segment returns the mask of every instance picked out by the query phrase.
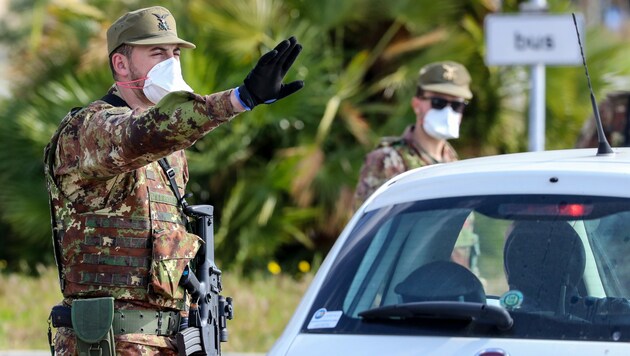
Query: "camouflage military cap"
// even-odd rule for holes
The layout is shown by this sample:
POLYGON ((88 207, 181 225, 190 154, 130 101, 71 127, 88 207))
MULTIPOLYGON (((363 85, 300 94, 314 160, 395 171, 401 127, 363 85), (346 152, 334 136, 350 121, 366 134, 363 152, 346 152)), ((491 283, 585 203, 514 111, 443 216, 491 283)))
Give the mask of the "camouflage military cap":
POLYGON ((122 44, 139 45, 178 44, 185 48, 195 48, 195 45, 179 38, 177 34, 176 24, 175 20, 169 10, 160 6, 147 7, 127 13, 119 18, 107 31, 108 54, 110 54, 122 44))
POLYGON ((444 61, 431 63, 422 67, 419 72, 418 87, 423 90, 446 94, 467 99, 471 99, 473 95, 469 87, 471 80, 470 74, 462 64, 451 61, 444 61))

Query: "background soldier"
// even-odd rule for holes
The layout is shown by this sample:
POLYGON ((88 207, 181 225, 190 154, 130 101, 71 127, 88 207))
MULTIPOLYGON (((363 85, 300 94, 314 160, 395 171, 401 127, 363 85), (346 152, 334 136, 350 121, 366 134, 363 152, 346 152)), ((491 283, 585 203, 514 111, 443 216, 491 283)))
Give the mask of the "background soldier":
POLYGON ((181 208, 164 169, 157 162, 164 157, 171 168, 179 192, 182 196, 188 179, 186 158, 183 150, 218 126, 259 104, 273 102, 299 90, 304 82, 281 83, 302 48, 293 37, 280 43, 274 50, 264 55, 239 87, 210 95, 196 95, 181 76, 180 48, 195 48, 194 44, 178 38, 174 17, 164 7, 151 7, 124 14, 108 29, 107 36, 110 64, 115 81, 106 96, 82 108, 73 109, 63 120, 46 150, 46 169, 51 208, 55 249, 65 306, 72 306, 72 328, 60 327, 55 337, 55 348, 58 354, 77 354, 77 348, 85 347, 83 339, 75 336, 95 334, 102 324, 114 331, 102 337, 104 354, 113 351, 105 346, 115 344, 115 352, 125 354, 176 354, 173 337, 180 327, 180 319, 189 301, 178 283, 187 265, 200 247, 200 237, 187 232, 181 208), (107 302, 113 303, 113 317, 107 313, 107 302))
MULTIPOLYGON (((456 151, 446 140, 459 138, 459 129, 464 109, 468 102, 473 96, 469 86, 471 81, 470 75, 466 68, 459 63, 451 61, 429 63, 420 69, 416 94, 411 100, 411 106, 416 116, 414 125, 408 126, 401 137, 383 137, 376 149, 367 154, 365 161, 360 171, 360 175, 355 192, 354 203, 356 209, 379 187, 389 179, 408 170, 437 163, 451 162, 458 159, 456 151)), ((478 254, 478 239, 472 230, 472 216, 464 225, 464 227, 452 256, 454 261, 469 267, 478 254)))
MULTIPOLYGON (((598 104, 600 115, 605 136, 612 147, 619 147, 630 146, 630 110, 627 109, 630 107, 630 92, 624 91, 609 93, 604 100, 598 104)), ((596 122, 592 116, 585 123, 577 140, 576 147, 581 148, 594 148, 598 147, 598 143, 596 127, 596 122)))
POLYGON ((411 106, 416 116, 415 124, 407 127, 402 136, 398 137, 386 137, 382 139, 377 148, 368 154, 361 169, 358 183, 355 192, 355 208, 359 207, 375 190, 392 177, 411 169, 436 163, 450 162, 457 160, 457 154, 447 140, 459 137, 459 128, 463 112, 468 100, 473 97, 469 87, 471 79, 469 74, 465 67, 458 63, 450 61, 443 61, 429 64, 420 69, 416 95, 411 98, 411 106))

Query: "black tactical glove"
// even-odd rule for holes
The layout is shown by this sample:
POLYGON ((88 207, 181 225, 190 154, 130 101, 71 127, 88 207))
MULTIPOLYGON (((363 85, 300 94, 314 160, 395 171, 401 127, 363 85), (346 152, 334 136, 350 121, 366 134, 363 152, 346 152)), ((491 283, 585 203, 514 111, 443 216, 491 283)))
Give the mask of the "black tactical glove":
POLYGON ((296 81, 286 84, 281 83, 283 79, 302 49, 302 47, 293 36, 288 39, 281 42, 271 51, 265 54, 259 59, 257 64, 244 80, 244 84, 237 88, 237 96, 246 110, 250 110, 257 105, 264 103, 268 104, 292 94, 302 88, 305 82, 301 81, 296 81))

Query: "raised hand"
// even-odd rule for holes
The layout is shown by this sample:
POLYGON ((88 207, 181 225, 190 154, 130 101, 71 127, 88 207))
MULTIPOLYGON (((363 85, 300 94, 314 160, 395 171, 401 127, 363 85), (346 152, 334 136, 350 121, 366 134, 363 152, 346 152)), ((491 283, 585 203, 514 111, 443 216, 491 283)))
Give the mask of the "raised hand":
POLYGON ((281 42, 271 51, 263 55, 258 61, 256 65, 244 80, 244 84, 237 88, 237 96, 247 111, 258 105, 264 103, 268 104, 292 94, 301 89, 304 85, 304 81, 296 81, 286 84, 282 82, 288 71, 303 48, 293 36, 288 39, 281 42))

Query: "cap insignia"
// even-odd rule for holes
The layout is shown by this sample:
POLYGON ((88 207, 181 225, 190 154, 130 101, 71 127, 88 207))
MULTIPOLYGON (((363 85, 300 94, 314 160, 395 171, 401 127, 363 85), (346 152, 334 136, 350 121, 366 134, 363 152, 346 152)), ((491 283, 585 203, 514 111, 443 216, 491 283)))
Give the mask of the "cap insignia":
POLYGON ((171 14, 165 14, 161 15, 153 13, 153 15, 157 18, 159 22, 158 25, 158 29, 164 31, 169 31, 170 29, 165 19, 171 14))
POLYGON ((446 80, 452 81, 454 79, 456 67, 445 64, 443 64, 442 67, 444 69, 443 78, 446 80))

